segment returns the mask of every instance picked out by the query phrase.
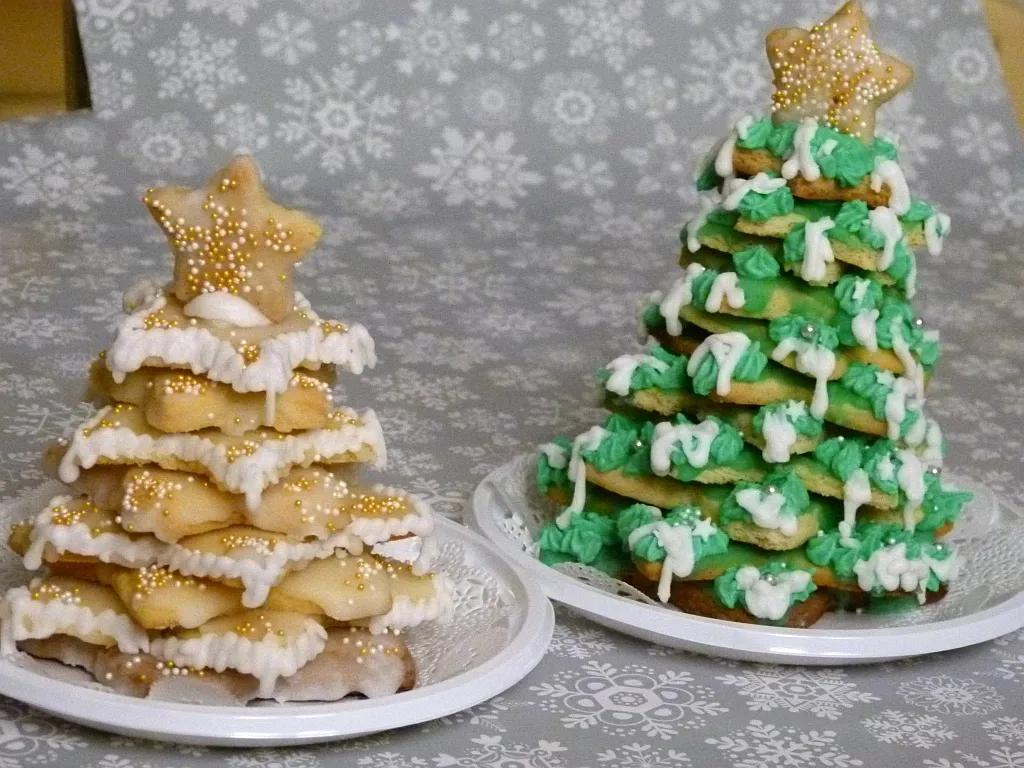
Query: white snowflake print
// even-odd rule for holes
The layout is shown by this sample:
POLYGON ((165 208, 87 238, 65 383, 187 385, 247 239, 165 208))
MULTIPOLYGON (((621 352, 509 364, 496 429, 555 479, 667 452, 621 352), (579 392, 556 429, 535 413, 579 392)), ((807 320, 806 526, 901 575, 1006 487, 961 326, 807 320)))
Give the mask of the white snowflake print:
POLYGON ((596 629, 565 624, 560 621, 556 624, 552 639, 548 648, 549 653, 559 656, 577 659, 587 659, 612 651, 615 646, 604 631, 596 629))
POLYGON ((340 204, 345 211, 373 217, 381 217, 389 219, 415 217, 427 211, 427 203, 424 191, 397 179, 382 178, 376 170, 371 170, 365 175, 354 179, 336 194, 340 204))
POLYGON ((985 757, 958 749, 953 752, 958 759, 954 761, 946 758, 940 758, 936 761, 928 760, 923 761, 926 768, 1024 768, 1024 721, 1015 717, 1002 717, 981 723, 987 735, 996 746, 989 749, 985 757))
POLYGON ((887 709, 872 717, 861 721, 870 734, 881 743, 888 744, 907 745, 923 749, 930 749, 942 743, 955 739, 958 735, 947 727, 945 723, 935 716, 910 713, 887 709))
POLYGON ((649 120, 656 120, 662 118, 677 108, 678 102, 676 95, 678 89, 675 79, 670 75, 662 73, 652 66, 645 66, 623 78, 623 85, 625 106, 632 111, 640 113, 649 120))
POLYGON ((751 720, 747 727, 730 735, 706 739, 706 743, 710 744, 723 751, 735 768, 765 768, 775 766, 845 768, 864 765, 862 761, 842 751, 836 743, 836 732, 829 730, 813 730, 803 731, 789 727, 777 727, 759 720, 751 720))
POLYGON ((397 753, 388 751, 358 758, 356 762, 356 766, 363 766, 367 768, 419 768, 428 766, 429 764, 425 759, 416 757, 407 757, 397 753))
POLYGON ((462 100, 464 112, 475 122, 488 127, 504 127, 518 118, 521 108, 521 93, 514 81, 507 77, 496 73, 489 73, 468 81, 463 91, 462 100))
POLYGON ((606 199, 595 199, 588 208, 576 208, 556 217, 557 222, 570 234, 586 242, 599 242, 603 240, 622 242, 632 242, 639 248, 650 247, 651 237, 660 237, 664 235, 663 228, 659 226, 665 219, 665 211, 630 203, 617 205, 606 199))
POLYGON ((615 71, 622 71, 630 58, 639 50, 652 44, 652 39, 643 26, 643 0, 575 0, 559 7, 558 12, 568 27, 570 36, 569 55, 585 57, 604 62, 615 71))
POLYGON ((1009 229, 1024 229, 1024 171, 1018 168, 1010 168, 996 165, 989 168, 987 178, 976 178, 969 180, 965 187, 956 192, 956 199, 963 208, 963 213, 970 216, 976 222, 981 231, 987 234, 997 234, 1009 229))
POLYGON ((266 768, 270 766, 277 768, 318 768, 323 764, 311 750, 300 751, 276 748, 245 749, 244 753, 227 755, 225 763, 232 768, 266 768))
POLYGON ((129 54, 136 44, 148 40, 156 28, 156 19, 162 18, 171 13, 171 0, 76 0, 76 9, 83 28, 82 37, 91 43, 123 56, 129 54))
POLYGON ((397 42, 401 50, 401 58, 396 59, 396 65, 399 71, 409 76, 420 70, 435 75, 439 83, 450 83, 457 79, 456 69, 467 59, 475 61, 481 56, 480 44, 470 43, 463 28, 470 18, 464 9, 454 6, 446 13, 433 10, 431 0, 414 0, 411 5, 414 13, 404 25, 389 24, 385 31, 387 40, 397 42))
POLYGON ((107 175, 98 171, 96 157, 82 155, 71 159, 64 152, 48 152, 33 144, 26 144, 22 156, 10 155, 7 166, 0 166, 0 179, 5 190, 13 193, 13 199, 16 205, 40 205, 48 209, 68 208, 74 211, 84 212, 91 209, 93 205, 104 202, 106 198, 123 194, 121 190, 109 184, 107 175))
POLYGON ((388 354, 408 365, 422 364, 446 368, 461 372, 468 372, 476 366, 500 361, 502 358, 489 343, 482 339, 469 339, 449 337, 440 337, 435 334, 420 331, 408 334, 388 344, 388 354))
POLYGON ((720 0, 665 0, 665 8, 668 15, 681 19, 691 25, 701 25, 703 21, 711 16, 720 9, 720 0))
POLYGON ((329 20, 336 20, 346 18, 356 13, 362 5, 362 0, 295 0, 306 12, 318 18, 329 20))
POLYGON ((772 665, 750 665, 742 667, 739 674, 729 674, 716 677, 722 683, 739 688, 740 694, 748 698, 747 704, 751 711, 770 711, 778 709, 795 713, 804 712, 832 720, 838 719, 843 710, 852 708, 855 704, 877 701, 877 697, 867 692, 858 691, 853 683, 849 682, 844 671, 840 669, 817 669, 772 665))
POLYGON ((931 0, 903 0, 897 7, 887 2, 865 2, 865 8, 869 15, 874 18, 884 17, 894 22, 905 23, 909 29, 919 29, 929 24, 942 16, 943 12, 941 5, 935 3, 931 0))
POLYGON ((546 55, 544 26, 518 12, 511 12, 489 22, 487 29, 487 55, 493 61, 514 71, 522 71, 543 61, 546 55))
POLYGON ((981 164, 990 165, 997 162, 1011 151, 1011 147, 1008 134, 1004 125, 996 121, 984 121, 978 114, 968 113, 951 127, 950 132, 953 139, 953 147, 957 154, 963 157, 976 158, 981 164))
POLYGON ((701 117, 705 120, 713 120, 716 125, 733 120, 747 113, 755 114, 763 109, 763 95, 769 85, 762 57, 762 31, 754 26, 740 25, 731 32, 716 30, 709 36, 691 40, 689 53, 682 67, 684 76, 681 81, 680 97, 692 106, 701 107, 701 117))
POLYGON ((442 753, 432 759, 431 763, 438 768, 497 768, 501 766, 516 766, 516 768, 561 768, 568 765, 558 755, 568 750, 558 742, 540 740, 533 746, 521 744, 503 744, 503 736, 484 735, 470 740, 475 746, 460 757, 442 753))
POLYGON ((245 23, 249 13, 257 8, 260 0, 188 0, 187 7, 189 11, 208 11, 215 15, 223 15, 233 23, 240 26, 245 23))
POLYGON ((982 723, 982 726, 993 741, 999 743, 1005 743, 1024 747, 1024 720, 1017 717, 1004 716, 982 723))
POLYGON ((428 128, 436 127, 449 120, 449 112, 446 94, 442 91, 420 88, 405 99, 405 112, 410 121, 428 128))
POLYGON ((100 61, 92 69, 90 83, 90 93, 93 112, 100 120, 110 120, 130 110, 135 102, 135 76, 129 68, 121 67, 109 61, 100 61))
POLYGON ((401 132, 398 127, 388 122, 397 112, 400 103, 392 95, 376 93, 376 79, 358 79, 354 70, 345 64, 333 67, 328 78, 312 70, 307 78, 286 78, 284 91, 293 103, 280 103, 276 105, 285 117, 278 126, 277 136, 288 144, 297 144, 297 157, 319 156, 320 167, 328 174, 339 173, 350 165, 361 168, 365 157, 380 159, 391 157, 393 150, 392 139, 401 132))
POLYGON ((900 696, 907 702, 927 711, 944 714, 967 715, 987 714, 1003 707, 1003 697, 992 687, 970 679, 956 678, 946 675, 930 676, 901 683, 897 689, 900 696))
POLYGON ((364 63, 379 56, 382 52, 383 34, 380 28, 371 25, 360 19, 339 27, 337 35, 337 50, 340 56, 348 60, 358 63, 364 63))
POLYGON ((635 189, 640 196, 668 191, 687 203, 697 203, 697 195, 692 179, 695 159, 701 155, 695 152, 694 142, 684 136, 679 136, 668 122, 660 121, 655 124, 651 141, 640 147, 625 147, 621 152, 623 159, 636 168, 639 174, 635 189))
POLYGON ((926 184, 933 174, 926 174, 922 177, 920 170, 935 166, 931 161, 931 153, 942 148, 946 142, 933 130, 935 126, 923 115, 915 109, 912 94, 904 92, 887 105, 878 133, 892 139, 899 148, 899 160, 906 177, 914 183, 915 192, 922 196, 926 190, 926 184))
POLYGON ((618 101, 611 93, 601 88, 600 80, 592 73, 584 71, 574 71, 566 74, 554 73, 545 76, 542 82, 540 95, 533 105, 532 114, 538 122, 548 125, 552 138, 559 143, 572 144, 584 141, 591 143, 604 142, 611 134, 611 129, 607 122, 617 116, 619 109, 618 101))
POLYGON ((197 103, 208 109, 212 109, 217 99, 228 87, 245 82, 245 76, 238 68, 235 57, 237 40, 214 37, 202 34, 191 22, 185 22, 172 42, 149 51, 148 55, 155 65, 160 75, 160 84, 157 90, 158 98, 193 97, 197 103))
POLYGON ((602 764, 610 764, 615 768, 680 768, 691 765, 691 761, 685 753, 671 748, 659 749, 648 744, 632 743, 597 753, 598 762, 602 764))
POLYGON ((569 670, 554 674, 552 683, 531 686, 530 690, 541 698, 540 708, 558 715, 563 727, 584 729, 597 728, 609 734, 618 736, 640 732, 652 738, 670 739, 678 735, 681 730, 705 727, 708 716, 716 716, 728 710, 712 699, 713 691, 703 686, 694 684, 692 676, 687 672, 677 669, 659 672, 643 665, 627 665, 621 668, 590 660, 578 670, 569 670))
POLYGON ((579 153, 573 153, 568 159, 567 163, 556 164, 553 170, 558 188, 563 191, 577 192, 588 198, 592 198, 613 187, 614 183, 608 163, 603 160, 591 160, 579 153))
POLYGON ((47 125, 42 131, 47 141, 65 151, 76 154, 93 154, 101 152, 106 143, 106 131, 104 126, 89 118, 81 118, 75 115, 70 115, 59 121, 47 125))
POLYGON ((544 180, 542 175, 525 169, 526 156, 511 153, 515 140, 511 132, 499 132, 492 141, 483 132, 477 131, 467 138, 454 127, 446 127, 442 134, 446 146, 430 149, 435 162, 418 164, 414 169, 417 174, 431 180, 431 188, 444 193, 447 205, 460 205, 468 202, 476 206, 495 205, 509 209, 515 206, 515 199, 524 196, 528 186, 539 184, 544 180))
POLYGON ((257 34, 262 55, 270 59, 280 61, 288 66, 293 66, 317 51, 317 45, 313 35, 313 25, 308 19, 291 15, 283 11, 279 11, 272 18, 258 27, 257 34))
POLYGON ((946 30, 939 34, 931 49, 936 52, 927 65, 927 70, 932 80, 942 86, 948 98, 956 104, 988 103, 1003 98, 1003 91, 997 65, 994 59, 991 40, 985 30, 979 28, 970 30, 946 30))
POLYGON ((0 720, 5 725, 0 731, 0 764, 6 768, 14 768, 31 763, 40 764, 52 763, 74 750, 86 748, 87 744, 82 731, 76 727, 46 716, 33 709, 6 698, 0 701, 0 720))
POLYGON ((247 104, 236 103, 218 110, 213 117, 213 141, 217 146, 237 154, 252 154, 266 147, 269 141, 269 122, 266 115, 247 104))
POLYGON ((190 120, 182 113, 174 112, 155 118, 148 117, 132 122, 125 133, 125 138, 117 145, 118 152, 130 160, 140 171, 159 178, 167 174, 196 174, 200 168, 200 161, 205 159, 209 143, 202 132, 195 129, 190 120))

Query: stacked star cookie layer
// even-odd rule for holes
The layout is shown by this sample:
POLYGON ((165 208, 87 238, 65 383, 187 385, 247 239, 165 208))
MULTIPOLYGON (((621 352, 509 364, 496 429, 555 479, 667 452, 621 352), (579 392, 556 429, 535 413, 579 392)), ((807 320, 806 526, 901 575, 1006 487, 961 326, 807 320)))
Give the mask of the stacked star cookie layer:
POLYGON ((572 560, 604 569, 689 612, 740 621, 807 626, 828 610, 928 601, 942 596, 959 568, 956 554, 939 539, 950 530, 969 496, 946 487, 940 479, 944 448, 940 427, 926 406, 926 391, 939 354, 938 333, 927 328, 913 308, 917 270, 915 247, 936 255, 949 228, 949 218, 910 194, 894 143, 872 136, 874 105, 890 97, 909 77, 909 69, 880 54, 868 35, 867 21, 857 3, 848 3, 833 18, 811 30, 776 30, 767 39, 777 86, 774 117, 742 118, 701 170, 697 186, 706 193, 703 211, 682 230, 681 274, 645 300, 638 315, 649 349, 613 359, 598 375, 611 417, 573 439, 561 438, 541 448, 537 476, 541 490, 565 506, 540 535, 540 557, 551 564, 572 560))
POLYGON ((101 681, 127 693, 198 701, 333 700, 354 693, 375 697, 413 686, 416 671, 400 633, 410 626, 443 618, 451 607, 447 581, 431 570, 434 519, 425 503, 402 491, 359 481, 358 465, 385 463, 384 438, 373 410, 359 412, 332 402, 331 388, 336 370, 356 374, 375 364, 373 341, 361 325, 322 320, 291 284, 292 267, 320 236, 316 222, 269 200, 250 158, 237 158, 201 189, 150 189, 144 201, 166 233, 175 256, 175 279, 165 287, 147 281, 128 291, 115 339, 90 369, 90 389, 101 408, 54 451, 53 462, 65 489, 33 517, 14 526, 8 543, 38 575, 26 586, 7 591, 0 612, 3 652, 21 651, 85 668, 101 681))

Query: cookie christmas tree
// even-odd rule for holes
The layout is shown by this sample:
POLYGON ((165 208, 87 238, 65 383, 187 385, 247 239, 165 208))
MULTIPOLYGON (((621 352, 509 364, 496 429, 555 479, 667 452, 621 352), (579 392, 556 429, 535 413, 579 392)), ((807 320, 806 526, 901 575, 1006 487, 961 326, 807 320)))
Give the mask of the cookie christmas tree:
POLYGON ((540 535, 540 555, 547 563, 578 562, 604 569, 689 612, 740 621, 808 626, 829 610, 912 596, 922 603, 942 596, 957 572, 958 557, 939 539, 950 530, 969 496, 944 486, 941 475, 944 447, 939 425, 926 409, 926 390, 939 354, 938 335, 915 313, 916 246, 936 255, 949 228, 949 218, 910 194, 895 144, 874 134, 875 110, 911 81, 910 67, 877 49, 859 3, 848 2, 830 19, 810 29, 778 29, 767 35, 766 48, 774 79, 771 116, 742 118, 700 170, 698 181, 706 205, 682 232, 681 275, 645 301, 639 317, 651 348, 614 359, 598 375, 612 416, 574 439, 560 438, 541 448, 537 476, 541 490, 565 506, 540 535))
POLYGON ((9 590, 2 603, 2 647, 82 667, 125 693, 207 701, 288 700, 334 700, 355 692, 374 697, 412 686, 415 669, 400 632, 408 627, 443 617, 451 606, 445 577, 431 572, 433 519, 425 503, 402 491, 358 481, 358 464, 385 462, 384 436, 372 409, 360 413, 331 401, 335 370, 358 374, 375 363, 373 342, 364 327, 320 319, 292 285, 293 265, 315 246, 321 230, 315 221, 269 200, 252 159, 239 156, 198 190, 172 187, 149 190, 143 200, 166 235, 174 257, 174 279, 167 287, 145 281, 129 291, 114 341, 90 370, 90 386, 102 408, 54 452, 58 476, 69 487, 30 519, 14 526, 9 542, 29 570, 45 569, 26 586, 9 590))

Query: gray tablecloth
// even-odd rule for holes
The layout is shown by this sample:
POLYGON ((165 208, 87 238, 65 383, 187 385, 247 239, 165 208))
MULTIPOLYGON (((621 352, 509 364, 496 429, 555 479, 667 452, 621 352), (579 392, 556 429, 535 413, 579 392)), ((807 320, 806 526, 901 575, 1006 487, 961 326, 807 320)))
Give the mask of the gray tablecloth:
MULTIPOLYGON (((458 519, 476 482, 490 469, 557 432, 574 432, 596 418, 592 371, 631 345, 635 300, 673 273, 678 225, 694 210, 693 164, 742 113, 764 111, 769 91, 760 37, 770 27, 824 17, 834 2, 690 0, 418 0, 408 3, 361 0, 138 0, 77 0, 95 107, 88 115, 0 125, 0 495, 12 495, 42 479, 38 457, 44 443, 89 412, 78 402, 86 364, 109 339, 123 289, 140 275, 168 273, 168 250, 138 200, 146 184, 176 180, 194 183, 239 149, 256 153, 278 197, 322 217, 325 243, 301 270, 301 286, 324 313, 362 320, 376 336, 381 364, 361 381, 344 380, 347 400, 377 407, 386 429, 393 477, 458 519)), ((707 766, 918 766, 957 768, 1024 766, 1024 632, 967 650, 885 666, 828 670, 733 663, 671 652, 610 632, 561 611, 549 655, 523 682, 485 705, 431 725, 323 747, 229 753, 128 740, 70 726, 0 700, 0 765, 159 766, 485 766, 496 768, 707 766)), ((1019 136, 1009 113, 987 30, 974 0, 867 2, 881 44, 916 66, 917 86, 884 111, 883 125, 899 138, 911 186, 953 215, 955 231, 941 258, 921 258, 921 302, 925 317, 943 333, 945 356, 932 389, 956 466, 1011 499, 1021 498, 1024 406, 1019 375, 1024 321, 1018 243, 1024 223, 1024 171, 1019 136)))

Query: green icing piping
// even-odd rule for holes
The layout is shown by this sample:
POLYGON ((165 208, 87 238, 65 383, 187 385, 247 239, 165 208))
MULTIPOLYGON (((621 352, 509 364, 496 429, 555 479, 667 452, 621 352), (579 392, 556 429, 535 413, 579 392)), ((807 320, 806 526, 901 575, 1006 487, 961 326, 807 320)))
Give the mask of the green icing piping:
MULTIPOLYGON (((537 486, 541 493, 547 493, 551 487, 569 488, 571 484, 569 480, 567 467, 557 468, 552 467, 545 453, 541 452, 537 454, 536 467, 536 480, 537 486)), ((571 451, 572 443, 567 437, 559 436, 554 438, 551 442, 564 449, 567 457, 571 451)))
MULTIPOLYGON (((882 421, 886 421, 885 410, 886 400, 892 389, 891 385, 885 381, 885 372, 877 366, 867 363, 854 362, 850 364, 847 370, 840 380, 841 384, 863 397, 870 403, 874 417, 882 421), (883 376, 879 377, 880 372, 883 376)), ((909 430, 921 415, 919 411, 908 407, 900 426, 900 437, 905 436, 909 430)))
POLYGON ((737 209, 742 216, 753 222, 763 222, 775 217, 791 213, 794 208, 794 199, 789 186, 783 186, 766 194, 750 190, 740 201, 737 209))
MULTIPOLYGON (((644 504, 635 504, 620 512, 617 521, 617 533, 622 547, 629 550, 629 538, 634 530, 656 522, 658 509, 644 504)), ((709 537, 693 536, 692 541, 695 565, 702 557, 723 554, 728 550, 729 537, 717 528, 709 537)), ((651 533, 639 538, 632 547, 632 554, 646 562, 661 562, 666 558, 666 552, 655 534, 651 533)), ((674 527, 685 525, 692 529, 701 519, 700 509, 689 506, 680 506, 667 511, 661 518, 664 522, 674 527)))
POLYGON ((788 338, 801 339, 807 341, 813 345, 833 350, 838 346, 839 340, 836 329, 827 323, 813 321, 800 315, 787 315, 775 318, 769 323, 769 336, 777 344, 788 338))
MULTIPOLYGON (((744 598, 745 591, 738 586, 736 575, 741 566, 734 566, 727 570, 715 579, 713 585, 714 593, 719 602, 729 608, 733 608, 742 603, 745 609, 746 605, 744 598)), ((776 575, 797 570, 805 570, 790 568, 784 561, 772 560, 757 568, 761 576, 776 575)), ((805 589, 790 594, 790 607, 796 603, 804 601, 818 588, 811 579, 805 589)))
MULTIPOLYGON (((787 419, 799 435, 807 437, 817 437, 823 432, 823 420, 814 417, 810 412, 805 403, 798 401, 791 401, 802 407, 802 413, 794 419, 787 414, 787 419)), ((758 409, 753 418, 753 426, 758 433, 763 435, 764 429, 764 422, 768 415, 776 412, 783 411, 790 405, 786 402, 764 405, 758 409)))
MULTIPOLYGON (((755 381, 759 380, 767 365, 767 356, 761 351, 759 342, 752 341, 743 351, 734 369, 732 379, 738 381, 755 381)), ((704 355, 692 376, 693 390, 696 394, 707 395, 716 388, 719 366, 713 355, 709 353, 704 355)))
POLYGON ((747 278, 759 280, 774 278, 780 274, 780 268, 778 262, 766 248, 760 245, 756 245, 734 253, 732 257, 736 272, 741 278, 747 278))
MULTIPOLYGON (((665 370, 660 370, 649 364, 641 364, 633 373, 630 383, 630 392, 652 388, 664 391, 690 390, 690 378, 686 371, 688 359, 685 355, 676 355, 659 346, 654 346, 648 351, 649 355, 664 363, 668 366, 665 370)), ((613 373, 609 370, 602 368, 597 373, 598 382, 603 386, 613 373)), ((647 320, 645 313, 644 320, 646 326, 647 320)))
POLYGON ((732 490, 720 507, 719 520, 722 524, 733 522, 752 522, 752 515, 740 505, 736 498, 738 492, 755 488, 765 494, 770 486, 784 497, 784 501, 780 513, 786 516, 798 516, 808 511, 810 506, 810 499, 805 486, 795 473, 788 471, 780 471, 772 473, 759 482, 740 481, 735 484, 732 490))

